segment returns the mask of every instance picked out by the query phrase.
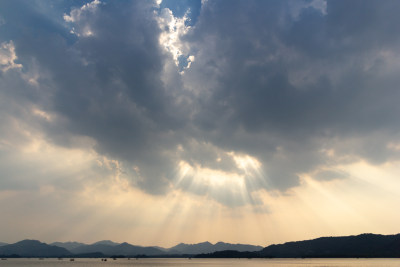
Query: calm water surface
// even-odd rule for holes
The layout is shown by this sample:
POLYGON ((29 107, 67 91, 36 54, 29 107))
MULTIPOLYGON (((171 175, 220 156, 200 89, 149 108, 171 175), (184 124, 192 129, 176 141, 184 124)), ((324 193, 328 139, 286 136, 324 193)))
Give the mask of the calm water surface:
POLYGON ((106 266, 124 267, 125 266, 152 267, 170 267, 174 266, 181 267, 219 267, 234 266, 257 267, 266 266, 275 267, 292 267, 297 266, 308 267, 342 267, 346 266, 350 267, 357 266, 370 267, 374 266, 385 267, 389 267, 400 266, 400 259, 137 259, 118 259, 116 260, 108 259, 107 262, 102 262, 101 259, 75 259, 75 261, 69 261, 69 259, 58 260, 58 259, 9 259, 0 261, 0 266, 19 266, 23 267, 30 266, 44 267, 57 266, 91 267, 106 266))

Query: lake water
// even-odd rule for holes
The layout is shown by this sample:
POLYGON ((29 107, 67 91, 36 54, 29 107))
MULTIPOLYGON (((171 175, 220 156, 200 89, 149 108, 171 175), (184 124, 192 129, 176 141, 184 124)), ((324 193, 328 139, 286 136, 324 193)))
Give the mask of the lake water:
POLYGON ((105 262, 100 259, 75 259, 75 261, 71 261, 67 259, 60 260, 56 259, 8 259, 0 261, 0 266, 19 266, 23 267, 30 266, 44 267, 57 266, 89 267, 108 266, 123 267, 127 266, 150 267, 170 267, 174 266, 179 267, 223 267, 234 266, 257 267, 265 266, 272 267, 293 267, 297 266, 308 267, 351 267, 355 266, 370 267, 374 266, 385 267, 389 267, 400 266, 400 259, 137 259, 119 259, 115 260, 109 259, 105 262))

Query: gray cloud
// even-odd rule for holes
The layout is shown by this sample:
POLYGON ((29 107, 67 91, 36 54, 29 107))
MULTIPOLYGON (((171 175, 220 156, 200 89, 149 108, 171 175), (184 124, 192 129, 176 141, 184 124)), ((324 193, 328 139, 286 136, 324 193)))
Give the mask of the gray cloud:
POLYGON ((311 7, 302 10, 297 18, 291 17, 286 3, 280 1, 264 3, 211 3, 203 8, 199 23, 187 40, 199 50, 196 61, 188 72, 188 82, 210 76, 217 81, 211 92, 205 92, 206 101, 202 100, 200 104, 204 107, 197 115, 197 125, 201 131, 223 147, 244 151, 263 159, 273 184, 281 184, 280 189, 290 186, 296 182, 295 174, 308 171, 320 164, 327 164, 327 159, 319 151, 326 146, 336 147, 335 139, 357 139, 348 153, 376 162, 388 160, 388 155, 392 153, 386 149, 387 141, 397 141, 399 107, 396 103, 399 93, 394 72, 379 71, 392 65, 391 58, 384 57, 385 52, 397 56, 396 48, 398 44, 395 27, 386 22, 398 20, 393 10, 398 10, 397 3, 391 2, 380 5, 375 2, 353 1, 345 3, 327 1, 327 15, 311 7), (277 147, 284 147, 285 159, 276 159, 277 147), (263 136, 250 145, 246 136, 258 135, 263 136), (224 142, 216 141, 224 135, 224 142))
MULTIPOLYGON (((247 154, 258 159, 262 166, 257 178, 246 177, 246 189, 251 192, 261 188, 285 190, 298 184, 298 174, 341 163, 341 156, 364 159, 377 164, 399 157, 399 152, 388 145, 399 143, 400 110, 397 100, 400 96, 397 60, 399 40, 397 32, 399 3, 395 1, 327 1, 326 13, 305 3, 295 16, 289 1, 206 1, 193 26, 180 40, 196 58, 181 76, 171 56, 159 44, 160 28, 157 22, 156 5, 141 1, 100 3, 83 9, 77 2, 73 7, 59 1, 45 8, 42 1, 22 2, 1 2, 0 15, 6 23, 0 27, 1 42, 13 41, 21 68, 1 72, 2 129, 7 128, 14 117, 26 122, 26 126, 46 136, 46 140, 60 146, 72 147, 81 145, 73 141, 75 137, 87 137, 93 140, 95 152, 121 162, 124 174, 133 184, 152 194, 162 194, 174 185, 178 163, 183 160, 193 167, 201 167, 231 173, 244 174, 229 153, 247 154), (28 112, 35 106, 55 116, 53 121, 39 119, 28 112), (325 154, 326 149, 333 149, 338 157, 333 159, 325 154), (38 77, 32 84, 27 77, 36 73, 38 77)), ((227 189, 221 194, 209 192, 206 186, 198 186, 195 194, 207 194, 224 204, 240 205, 235 189, 227 189)), ((2 132, 2 139, 18 138, 12 133, 2 132)), ((178 188, 190 191, 184 183, 178 188)), ((324 177, 318 179, 332 179, 330 174, 324 177)))

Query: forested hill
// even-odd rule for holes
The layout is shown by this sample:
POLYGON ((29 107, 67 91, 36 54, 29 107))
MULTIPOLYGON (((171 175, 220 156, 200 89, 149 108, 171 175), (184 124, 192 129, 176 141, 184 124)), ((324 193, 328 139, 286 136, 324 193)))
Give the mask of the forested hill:
POLYGON ((276 245, 271 245, 260 251, 260 257, 267 257, 295 258, 300 257, 400 257, 400 234, 394 235, 361 234, 357 236, 331 237, 323 237, 311 240, 292 242, 276 245))

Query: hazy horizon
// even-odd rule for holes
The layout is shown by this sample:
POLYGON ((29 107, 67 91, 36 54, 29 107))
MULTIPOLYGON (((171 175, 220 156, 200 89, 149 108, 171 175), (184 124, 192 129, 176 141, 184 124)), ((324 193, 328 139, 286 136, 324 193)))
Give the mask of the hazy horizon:
MULTIPOLYGON (((117 242, 113 240, 99 240, 91 242, 82 242, 78 240, 58 241, 48 241, 46 242, 42 240, 40 240, 29 238, 24 238, 24 239, 13 242, 6 244, 14 244, 21 241, 28 240, 34 240, 42 242, 50 245, 51 244, 59 242, 62 243, 67 243, 69 242, 74 243, 72 242, 81 243, 87 245, 91 245, 97 243, 105 241, 110 241, 117 244, 128 243, 132 245, 142 246, 143 245, 128 242, 126 241, 121 241, 117 242)), ((195 243, 185 243, 181 242, 174 244, 176 245, 169 246, 163 247, 165 246, 153 245, 149 245, 147 246, 153 247, 158 246, 156 247, 161 247, 167 249, 174 247, 180 244, 193 245, 210 242, 213 245, 214 245, 221 242, 223 243, 229 243, 223 241, 211 242, 204 240, 206 241, 202 241, 195 243)), ((228 244, 232 244, 237 245, 235 244, 250 245, 266 247, 263 245, 252 244, 238 243, 230 243, 228 244)), ((0 243, 7 243, 0 240, 0 243)))
POLYGON ((362 233, 393 234, 400 232, 400 214, 397 207, 400 202, 400 37, 398 33, 400 1, 351 0, 347 1, 315 0, 244 1, 234 0, 152 0, 144 1, 74 0, 70 1, 16 0, 0 2, 0 215, 0 242, 12 243, 28 238, 48 243, 74 241, 89 243, 106 240, 144 246, 171 247, 180 243, 219 242, 249 244, 262 246, 325 236, 357 235, 362 233))

